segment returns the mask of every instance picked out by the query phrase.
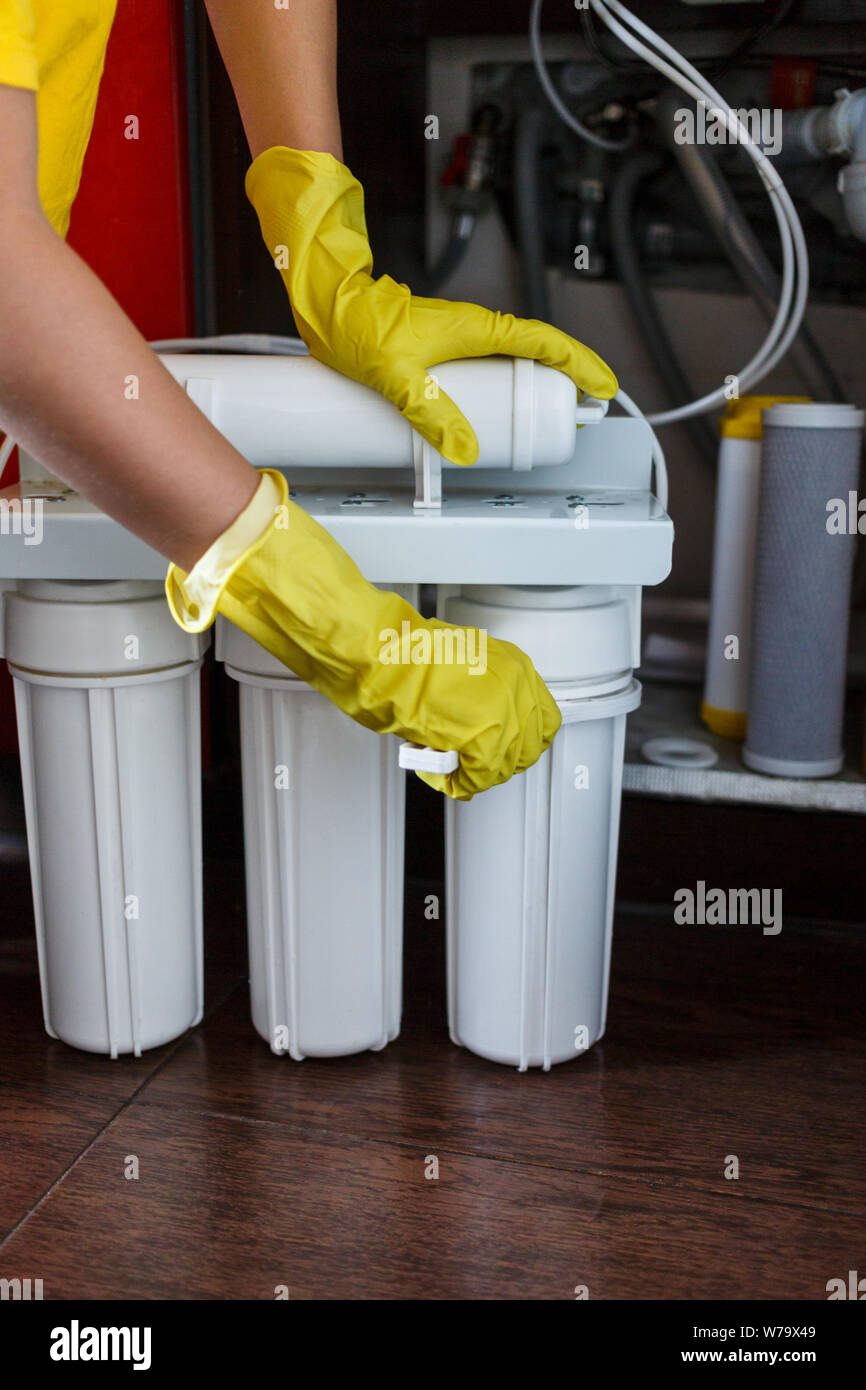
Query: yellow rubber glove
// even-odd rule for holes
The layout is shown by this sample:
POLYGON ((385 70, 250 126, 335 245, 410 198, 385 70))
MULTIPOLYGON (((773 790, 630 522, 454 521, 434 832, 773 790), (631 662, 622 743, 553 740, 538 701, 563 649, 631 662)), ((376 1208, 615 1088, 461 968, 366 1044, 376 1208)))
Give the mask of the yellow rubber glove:
POLYGON ((460 767, 448 775, 418 774, 431 785, 462 801, 532 765, 549 745, 561 722, 558 708, 527 656, 512 644, 487 637, 485 652, 478 636, 465 646, 472 662, 448 664, 444 634, 477 632, 422 618, 405 599, 372 586, 326 530, 290 499, 284 476, 266 469, 253 501, 188 574, 172 564, 166 579, 166 595, 174 618, 188 632, 200 632, 211 624, 218 610, 357 722, 380 733, 393 733, 418 744, 459 751, 460 767))
POLYGON ((246 192, 258 215, 264 239, 285 282, 300 335, 315 358, 384 394, 446 460, 468 466, 478 458, 478 443, 471 425, 444 391, 429 400, 429 368, 454 359, 501 354, 535 359, 570 375, 580 391, 606 400, 619 389, 613 372, 593 351, 552 327, 535 320, 521 320, 470 304, 418 297, 387 275, 372 278, 373 260, 366 229, 362 187, 345 166, 328 154, 274 147, 257 156, 246 176, 246 192))

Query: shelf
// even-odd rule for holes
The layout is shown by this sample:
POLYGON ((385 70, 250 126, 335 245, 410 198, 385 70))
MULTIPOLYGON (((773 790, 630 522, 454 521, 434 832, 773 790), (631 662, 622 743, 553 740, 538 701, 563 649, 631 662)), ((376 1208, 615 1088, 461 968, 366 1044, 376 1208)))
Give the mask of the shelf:
POLYGON ((656 681, 644 681, 642 705, 628 717, 623 790, 627 793, 709 803, 748 804, 807 810, 833 811, 866 816, 866 779, 858 767, 858 758, 862 756, 864 723, 864 696, 860 691, 850 701, 846 768, 835 777, 818 779, 791 779, 766 776, 743 767, 740 742, 711 734, 699 719, 700 687, 694 684, 669 684, 656 681), (647 738, 665 736, 695 739, 716 749, 720 759, 715 767, 708 769, 666 768, 647 763, 640 752, 647 738))

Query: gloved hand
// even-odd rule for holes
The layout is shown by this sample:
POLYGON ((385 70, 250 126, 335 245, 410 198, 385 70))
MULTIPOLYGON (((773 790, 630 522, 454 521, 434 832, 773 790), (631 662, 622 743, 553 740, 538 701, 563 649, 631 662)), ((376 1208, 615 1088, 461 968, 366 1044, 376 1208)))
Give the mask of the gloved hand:
MULTIPOLYGON (((431 785, 462 801, 533 764, 552 740, 561 722, 558 709, 528 657, 511 643, 486 638, 486 666, 443 662, 442 637, 437 661, 436 634, 457 631, 448 624, 422 618, 405 599, 368 584, 350 557, 315 520, 290 500, 283 475, 266 469, 252 502, 187 575, 173 564, 167 573, 166 592, 172 615, 187 632, 200 632, 211 624, 218 610, 364 727, 442 750, 458 749, 461 764, 451 775, 419 774, 431 785), (429 639, 428 660, 398 661, 404 630, 407 650, 423 656, 422 643, 429 639)), ((471 657, 481 655, 477 642, 471 657)))
POLYGON ((579 390, 605 400, 617 394, 617 380, 607 365, 590 349, 552 327, 535 320, 521 320, 473 305, 419 297, 387 275, 372 278, 373 259, 367 236, 362 187, 345 166, 328 154, 273 147, 260 154, 247 172, 246 192, 258 215, 264 239, 286 284, 298 331, 314 357, 350 377, 378 390, 397 406, 410 423, 443 457, 456 464, 471 465, 478 456, 478 443, 471 425, 443 391, 430 397, 429 368, 448 360, 499 354, 536 359, 571 376, 579 390))

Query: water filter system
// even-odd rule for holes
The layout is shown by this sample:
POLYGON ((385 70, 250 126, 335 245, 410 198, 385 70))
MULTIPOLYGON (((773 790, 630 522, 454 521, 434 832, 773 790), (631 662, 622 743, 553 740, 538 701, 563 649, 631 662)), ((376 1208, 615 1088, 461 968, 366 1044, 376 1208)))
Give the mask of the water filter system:
MULTIPOLYGON (((398 413, 375 393, 302 356, 168 355, 165 361, 199 406, 258 465, 288 460, 295 498, 342 541, 370 579, 416 600, 419 582, 436 583, 441 616, 460 626, 480 626, 529 649, 561 707, 564 728, 537 767, 466 806, 448 808, 448 967, 451 1035, 473 1051, 521 1067, 548 1066, 575 1056, 602 1035, 606 1005, 625 717, 641 696, 631 673, 639 658, 641 589, 664 578, 670 567, 672 525, 651 487, 660 454, 650 426, 581 401, 565 376, 527 360, 485 359, 443 365, 435 373, 466 411, 479 437, 482 466, 457 470, 436 459, 418 467, 418 443, 398 413), (500 920, 501 863, 518 875, 507 923, 500 920)), ((13 534, 3 538, 4 603, 0 640, 16 676, 25 757, 38 769, 26 778, 44 994, 50 1029, 71 1043, 118 1056, 176 1035, 197 1018, 200 945, 200 819, 189 798, 199 744, 189 688, 202 648, 173 625, 158 595, 165 562, 25 458, 20 501, 43 506, 44 535, 38 548, 13 534), (38 600, 75 648, 78 667, 25 646, 22 612, 38 600), (103 646, 149 633, 143 618, 158 606, 169 628, 171 653, 139 639, 140 665, 119 677, 103 646), (82 725, 96 750, 79 765, 67 756, 65 801, 46 805, 45 758, 65 736, 80 753, 82 725), (75 841, 74 862, 63 847, 71 807, 81 834, 93 832, 92 805, 104 805, 98 822, 104 865, 75 841), (171 769, 156 758, 145 777, 138 772, 147 731, 170 723, 171 769), (82 902, 99 927, 77 970, 67 968, 82 902), (144 918, 158 902, 173 936, 130 925, 124 906, 136 898, 144 918), (26 693, 34 679, 47 680, 66 723, 33 706, 26 693), (67 885, 89 875, 88 892, 57 895, 58 873, 67 885), (106 635, 80 622, 82 589, 92 601, 86 613, 106 635), (153 990, 170 959, 173 990, 153 990), (95 719, 119 680, 105 728, 95 719), (157 790, 185 825, 154 806, 157 790), (65 693, 78 670, 87 692, 65 693), (131 723, 126 702, 138 700, 141 720, 131 723), (187 692, 174 709, 164 705, 174 690, 187 692), (38 569, 53 576, 44 595, 38 569)), ((219 620, 215 653, 239 687, 252 1024, 275 1053, 296 1059, 384 1048, 400 1030, 405 766, 453 768, 454 750, 413 750, 356 726, 232 625, 219 620)))

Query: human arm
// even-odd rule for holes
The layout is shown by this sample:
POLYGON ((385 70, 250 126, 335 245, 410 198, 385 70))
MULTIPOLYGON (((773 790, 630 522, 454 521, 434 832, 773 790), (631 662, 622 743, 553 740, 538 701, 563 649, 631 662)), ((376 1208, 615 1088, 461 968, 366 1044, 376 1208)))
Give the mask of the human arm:
POLYGON ((186 396, 96 276, 56 233, 43 214, 37 191, 37 124, 34 92, 0 84, 0 333, 0 425, 57 475, 169 559, 190 567, 248 503, 258 485, 258 475, 186 396))
POLYGON ((204 0, 210 22, 230 79, 253 159, 273 145, 324 152, 343 160, 336 78, 337 0, 292 0, 283 8, 267 0, 253 0, 252 5, 232 0, 204 0))

